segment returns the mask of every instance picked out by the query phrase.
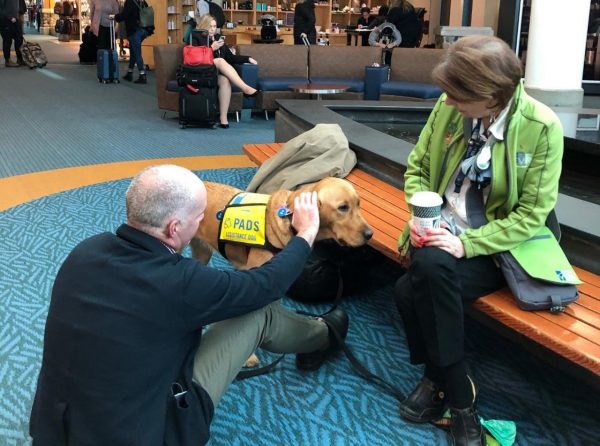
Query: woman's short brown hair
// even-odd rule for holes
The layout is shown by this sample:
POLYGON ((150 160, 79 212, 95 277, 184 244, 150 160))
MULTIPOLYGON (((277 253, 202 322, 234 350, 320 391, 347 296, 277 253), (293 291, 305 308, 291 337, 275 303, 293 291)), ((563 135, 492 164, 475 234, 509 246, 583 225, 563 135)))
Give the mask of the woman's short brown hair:
POLYGON ((468 36, 458 40, 449 47, 444 59, 435 68, 432 73, 433 79, 450 98, 460 102, 471 102, 492 99, 496 101, 498 107, 503 108, 507 105, 522 77, 522 66, 520 60, 508 45, 499 38, 491 36, 468 36))

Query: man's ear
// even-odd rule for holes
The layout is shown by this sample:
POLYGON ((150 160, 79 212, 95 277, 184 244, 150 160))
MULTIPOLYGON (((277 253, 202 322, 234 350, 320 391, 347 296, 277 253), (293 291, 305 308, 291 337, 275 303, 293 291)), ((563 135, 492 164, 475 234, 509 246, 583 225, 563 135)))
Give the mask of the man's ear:
POLYGON ((177 219, 171 219, 167 224, 165 228, 165 235, 169 238, 173 238, 173 237, 176 233, 178 229, 179 224, 179 220, 177 219))

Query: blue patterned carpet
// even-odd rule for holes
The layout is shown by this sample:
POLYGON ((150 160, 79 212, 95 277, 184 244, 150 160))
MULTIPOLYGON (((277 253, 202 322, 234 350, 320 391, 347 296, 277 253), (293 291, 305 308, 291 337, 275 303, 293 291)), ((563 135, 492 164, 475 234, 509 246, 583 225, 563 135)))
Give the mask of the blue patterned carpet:
MULTIPOLYGON (((113 230, 124 220, 124 193, 129 181, 123 180, 77 189, 24 204, 1 213, 0 230, 2 235, 0 297, 0 446, 28 444, 28 418, 40 365, 44 326, 53 279, 63 259, 79 241, 100 231, 113 230)), ((211 446, 334 445, 338 446, 445 445, 449 443, 445 433, 430 426, 406 423, 398 417, 398 401, 355 376, 345 358, 340 356, 314 373, 299 373, 294 366, 291 355, 272 374, 233 384, 217 409, 212 431, 211 446)), ((468 321, 467 355, 480 389, 480 407, 483 417, 515 420, 518 429, 517 445, 598 445, 600 430, 597 392, 540 362, 518 346, 488 331, 475 322, 468 321)), ((349 313, 351 321, 348 343, 369 368, 394 383, 405 393, 412 389, 421 371, 409 365, 403 332, 391 298, 391 287, 387 285, 373 291, 345 299, 342 305, 349 313)), ((254 168, 198 172, 202 178, 244 187, 253 175, 254 168)), ((221 259, 215 259, 214 265, 221 268, 230 267, 221 259)), ((295 308, 302 306, 286 299, 286 303, 295 308)))

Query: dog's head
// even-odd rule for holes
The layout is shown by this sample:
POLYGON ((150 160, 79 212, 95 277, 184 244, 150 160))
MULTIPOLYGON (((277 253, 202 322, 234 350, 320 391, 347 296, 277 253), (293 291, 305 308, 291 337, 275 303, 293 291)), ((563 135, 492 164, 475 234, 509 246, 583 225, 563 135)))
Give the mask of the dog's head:
POLYGON ((360 210, 360 198, 351 183, 339 178, 329 177, 307 187, 317 192, 318 198, 320 221, 320 229, 316 239, 334 239, 339 245, 355 247, 365 245, 372 236, 373 232, 363 217, 360 210))
POLYGON ((373 234, 371 229, 362 216, 360 209, 360 199, 355 189, 348 181, 332 177, 328 177, 318 182, 306 185, 295 191, 281 190, 272 194, 268 211, 271 217, 267 219, 267 234, 271 243, 277 247, 284 247, 292 236, 291 227, 291 220, 277 215, 283 204, 293 213, 294 198, 302 192, 317 191, 320 220, 320 227, 316 240, 332 239, 342 246, 358 247, 366 244, 373 234))

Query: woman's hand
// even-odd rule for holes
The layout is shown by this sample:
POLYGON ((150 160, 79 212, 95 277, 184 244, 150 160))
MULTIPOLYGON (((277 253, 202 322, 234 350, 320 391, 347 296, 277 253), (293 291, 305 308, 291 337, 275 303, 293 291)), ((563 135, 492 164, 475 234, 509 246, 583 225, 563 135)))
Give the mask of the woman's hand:
POLYGON ((460 238, 456 236, 446 229, 449 226, 444 222, 441 223, 442 228, 437 228, 427 229, 424 235, 419 236, 417 228, 412 219, 408 221, 410 232, 410 240, 412 245, 416 248, 420 248, 424 246, 428 246, 437 247, 447 252, 457 258, 461 258, 465 256, 464 247, 460 238))
POLYGON ((257 65, 257 61, 254 59, 250 57, 248 61, 249 61, 249 63, 256 65, 257 65))
POLYGON ((213 40, 211 47, 212 50, 215 51, 219 49, 224 45, 224 41, 222 40, 213 40))

